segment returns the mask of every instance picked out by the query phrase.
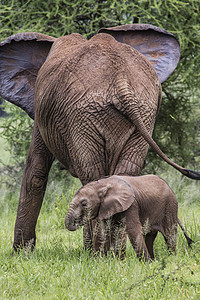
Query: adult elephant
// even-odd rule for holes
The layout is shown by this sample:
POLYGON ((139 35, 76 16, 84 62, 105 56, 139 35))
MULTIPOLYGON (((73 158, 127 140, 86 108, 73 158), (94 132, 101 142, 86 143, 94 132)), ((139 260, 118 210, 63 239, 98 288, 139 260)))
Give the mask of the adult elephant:
POLYGON ((48 175, 54 158, 58 159, 72 175, 78 177, 83 184, 110 175, 116 174, 139 175, 145 159, 149 144, 166 161, 186 176, 196 179, 200 178, 199 173, 184 169, 171 161, 165 156, 151 137, 157 112, 161 102, 161 84, 174 70, 179 60, 180 51, 178 42, 173 35, 162 29, 149 25, 133 24, 106 29, 102 29, 100 33, 92 37, 89 41, 79 34, 73 34, 57 38, 33 32, 16 34, 8 38, 0 44, 0 95, 5 99, 21 107, 34 119, 34 130, 24 172, 15 227, 14 242, 13 246, 16 251, 19 246, 25 246, 29 245, 33 248, 36 240, 35 227, 44 196, 48 175))

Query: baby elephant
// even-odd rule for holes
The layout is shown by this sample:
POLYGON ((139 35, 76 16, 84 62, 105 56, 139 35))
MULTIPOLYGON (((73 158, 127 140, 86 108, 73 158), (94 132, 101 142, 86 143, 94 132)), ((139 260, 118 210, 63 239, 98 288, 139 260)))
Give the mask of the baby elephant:
MULTIPOLYGON (((153 244, 158 232, 161 232, 167 244, 168 248, 175 250, 176 246, 177 228, 177 223, 181 227, 189 245, 193 242, 187 235, 177 216, 178 210, 178 203, 174 194, 165 181, 154 175, 148 175, 135 177, 127 176, 114 176, 89 183, 80 189, 75 195, 71 202, 69 210, 66 216, 65 222, 66 228, 72 231, 83 225, 89 220, 96 220, 104 225, 97 230, 97 234, 102 234, 102 227, 107 238, 102 238, 102 243, 105 239, 107 244, 103 246, 106 253, 113 246, 116 255, 119 255, 116 245, 121 243, 124 251, 126 246, 126 232, 138 257, 147 260, 154 258, 153 248, 153 244), (110 221, 110 233, 105 228, 110 221), (116 229, 120 230, 118 235, 116 229)), ((96 251, 100 250, 101 245, 97 245, 93 244, 96 251)))

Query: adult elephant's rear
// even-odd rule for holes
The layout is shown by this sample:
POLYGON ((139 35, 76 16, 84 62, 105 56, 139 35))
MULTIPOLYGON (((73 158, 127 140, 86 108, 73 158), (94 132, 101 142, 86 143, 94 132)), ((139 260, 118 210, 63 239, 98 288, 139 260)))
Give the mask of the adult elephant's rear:
POLYGON ((24 109, 31 117, 35 118, 33 135, 23 177, 15 229, 14 250, 21 245, 35 246, 35 227, 45 191, 49 170, 55 157, 75 176, 79 177, 83 184, 108 175, 119 174, 138 175, 141 171, 148 148, 149 143, 161 157, 185 175, 199 180, 199 174, 186 170, 170 161, 161 151, 151 137, 157 112, 161 98, 161 88, 160 83, 168 77, 177 65, 179 58, 179 45, 175 38, 169 33, 150 25, 129 25, 105 30, 88 41, 79 34, 74 34, 56 39, 52 37, 36 33, 21 33, 12 36, 0 44, 0 93, 2 97, 24 109))
POLYGON ((48 148, 55 157, 85 184, 92 180, 101 178, 108 175, 121 174, 138 175, 143 165, 148 148, 148 144, 139 133, 134 123, 135 115, 143 121, 148 132, 151 136, 157 111, 161 100, 161 89, 158 77, 150 62, 134 48, 118 42, 110 35, 102 33, 87 41, 77 34, 62 38, 62 52, 57 50, 57 43, 61 42, 55 42, 49 55, 39 72, 36 83, 35 106, 35 114, 38 127, 44 141, 48 148), (71 40, 77 40, 78 44, 71 46, 71 40))

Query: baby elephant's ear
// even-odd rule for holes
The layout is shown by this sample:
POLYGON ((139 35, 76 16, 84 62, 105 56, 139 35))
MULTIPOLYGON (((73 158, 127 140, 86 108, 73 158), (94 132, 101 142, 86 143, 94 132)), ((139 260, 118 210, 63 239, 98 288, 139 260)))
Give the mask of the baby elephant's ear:
POLYGON ((105 185, 104 185, 98 190, 98 194, 101 202, 99 212, 98 218, 101 220, 106 219, 118 213, 125 211, 131 206, 135 199, 134 191, 133 190, 129 184, 125 181, 121 179, 117 178, 117 176, 114 176, 104 180, 105 181, 105 185))
POLYGON ((8 38, 4 41, 0 43, 0 96, 12 103, 22 108, 30 117, 34 119, 34 93, 35 83, 39 69, 46 59, 52 45, 52 43, 57 39, 50 36, 34 32, 26 32, 24 33, 18 33, 8 38))
POLYGON ((158 27, 147 24, 130 24, 109 28, 102 28, 99 32, 110 34, 118 41, 122 43, 125 43, 131 46, 147 57, 149 59, 157 74, 161 83, 165 81, 175 69, 179 61, 180 57, 180 48, 179 43, 175 37, 169 32, 158 27))

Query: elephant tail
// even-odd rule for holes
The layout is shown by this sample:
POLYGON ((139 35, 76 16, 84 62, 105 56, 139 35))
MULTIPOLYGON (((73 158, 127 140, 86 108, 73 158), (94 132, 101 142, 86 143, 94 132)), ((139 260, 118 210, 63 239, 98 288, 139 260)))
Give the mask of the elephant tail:
POLYGON ((195 242, 190 238, 188 236, 186 233, 186 232, 182 224, 179 219, 178 217, 178 223, 181 229, 182 230, 185 237, 190 248, 191 246, 191 244, 195 242))
POLYGON ((180 166, 169 159, 162 151, 153 139, 146 127, 141 117, 140 108, 140 104, 139 100, 134 94, 132 87, 130 86, 125 78, 121 79, 117 81, 117 102, 113 103, 116 108, 117 109, 127 117, 134 124, 141 135, 146 141, 162 159, 172 166, 180 172, 185 176, 191 178, 191 179, 200 180, 200 174, 199 172, 188 169, 186 169, 180 166))

